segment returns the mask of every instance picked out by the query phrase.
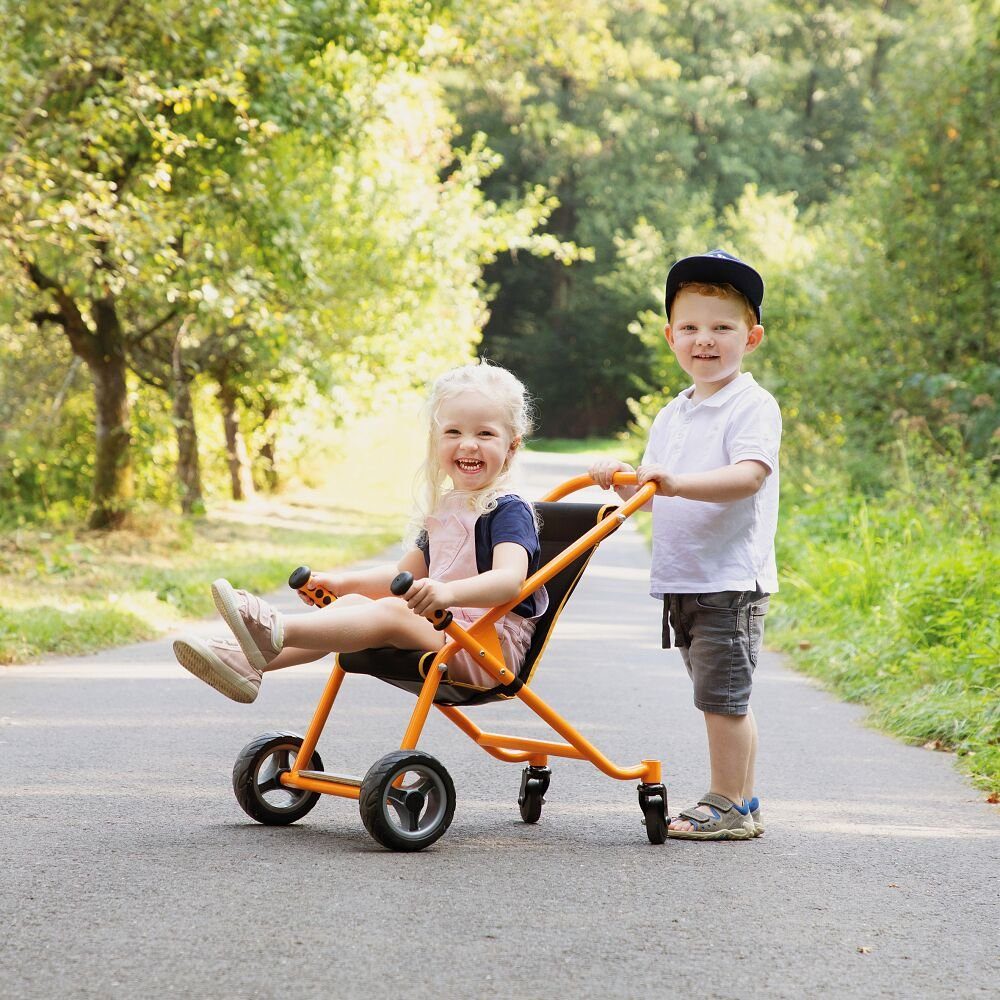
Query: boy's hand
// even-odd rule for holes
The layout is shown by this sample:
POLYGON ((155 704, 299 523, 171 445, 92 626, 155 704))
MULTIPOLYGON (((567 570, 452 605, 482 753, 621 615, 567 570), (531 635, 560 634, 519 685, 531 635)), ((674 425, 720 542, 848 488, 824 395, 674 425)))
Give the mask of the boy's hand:
POLYGON ((661 465, 648 465, 639 467, 636 473, 638 486, 641 486, 648 482, 655 482, 657 486, 657 495, 672 497, 676 496, 679 488, 677 477, 671 474, 661 465))
POLYGON ((620 472, 631 473, 635 471, 631 466, 618 460, 604 459, 593 463, 587 471, 596 484, 605 489, 611 488, 613 475, 620 472))
POLYGON ((417 614, 427 617, 439 610, 446 610, 455 604, 452 587, 448 584, 428 578, 423 578, 414 582, 410 589, 404 596, 408 607, 417 614))

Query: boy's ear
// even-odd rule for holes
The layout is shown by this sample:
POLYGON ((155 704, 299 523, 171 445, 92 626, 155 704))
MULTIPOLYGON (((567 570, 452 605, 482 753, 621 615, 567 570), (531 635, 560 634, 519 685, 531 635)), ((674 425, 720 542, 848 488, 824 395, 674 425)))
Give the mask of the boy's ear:
POLYGON ((746 344, 745 353, 749 353, 756 349, 762 341, 764 334, 764 329, 762 325, 757 324, 749 330, 746 344))
POLYGON ((513 456, 522 445, 522 436, 516 436, 511 442, 508 451, 508 455, 513 456))
POLYGON ((667 323, 664 328, 664 332, 665 338, 669 346, 673 348, 674 345, 672 328, 670 323, 667 323))

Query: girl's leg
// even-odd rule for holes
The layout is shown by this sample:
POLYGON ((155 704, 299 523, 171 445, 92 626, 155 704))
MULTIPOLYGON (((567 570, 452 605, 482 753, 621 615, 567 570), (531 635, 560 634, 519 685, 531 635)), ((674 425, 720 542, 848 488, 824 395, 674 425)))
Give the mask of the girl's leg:
MULTIPOLYGON (((262 668, 263 672, 268 672, 291 666, 317 661, 330 654, 329 650, 308 649, 298 648, 288 643, 286 634, 286 640, 281 651, 272 661, 262 668)), ((369 599, 358 595, 346 595, 337 602, 344 608, 353 603, 370 603, 369 599)), ((294 616, 286 615, 285 620, 286 624, 294 616)))
POLYGON ((262 672, 269 672, 291 666, 317 661, 328 655, 327 651, 301 649, 285 645, 280 653, 269 663, 262 668, 262 672))
POLYGON ((435 630, 427 620, 413 613, 402 600, 394 597, 372 601, 359 595, 351 595, 338 600, 328 607, 309 613, 283 616, 284 646, 301 651, 314 651, 346 653, 382 646, 393 646, 397 648, 435 650, 444 645, 445 635, 435 630))

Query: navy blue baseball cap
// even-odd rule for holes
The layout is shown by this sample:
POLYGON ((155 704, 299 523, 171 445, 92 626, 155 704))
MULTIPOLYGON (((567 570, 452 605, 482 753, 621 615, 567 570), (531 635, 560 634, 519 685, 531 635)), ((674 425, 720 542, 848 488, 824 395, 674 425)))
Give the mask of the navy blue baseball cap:
POLYGON ((680 285, 687 282, 701 282, 713 284, 729 284, 745 296, 753 309, 759 323, 761 316, 761 307, 764 294, 764 282, 759 273, 748 264, 720 249, 715 249, 702 254, 684 258, 674 263, 668 274, 665 291, 665 304, 666 314, 669 318, 672 304, 680 285))

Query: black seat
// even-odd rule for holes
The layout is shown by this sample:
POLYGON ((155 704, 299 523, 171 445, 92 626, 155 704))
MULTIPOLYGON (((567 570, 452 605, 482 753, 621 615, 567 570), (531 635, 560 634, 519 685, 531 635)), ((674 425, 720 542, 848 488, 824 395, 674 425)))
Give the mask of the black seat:
MULTIPOLYGON (((410 692, 419 693, 428 667, 436 654, 432 652, 386 647, 338 655, 338 663, 345 672, 371 675, 410 692)), ((616 508, 608 505, 557 502, 549 503, 534 503, 540 524, 541 566, 545 566, 616 508)), ((548 609, 537 621, 531 644, 517 676, 522 685, 529 683, 548 641, 555 623, 573 592, 596 547, 592 545, 546 584, 549 600, 548 609)), ((485 689, 468 684, 442 682, 438 688, 434 703, 453 706, 468 706, 510 698, 519 684, 485 689)))

